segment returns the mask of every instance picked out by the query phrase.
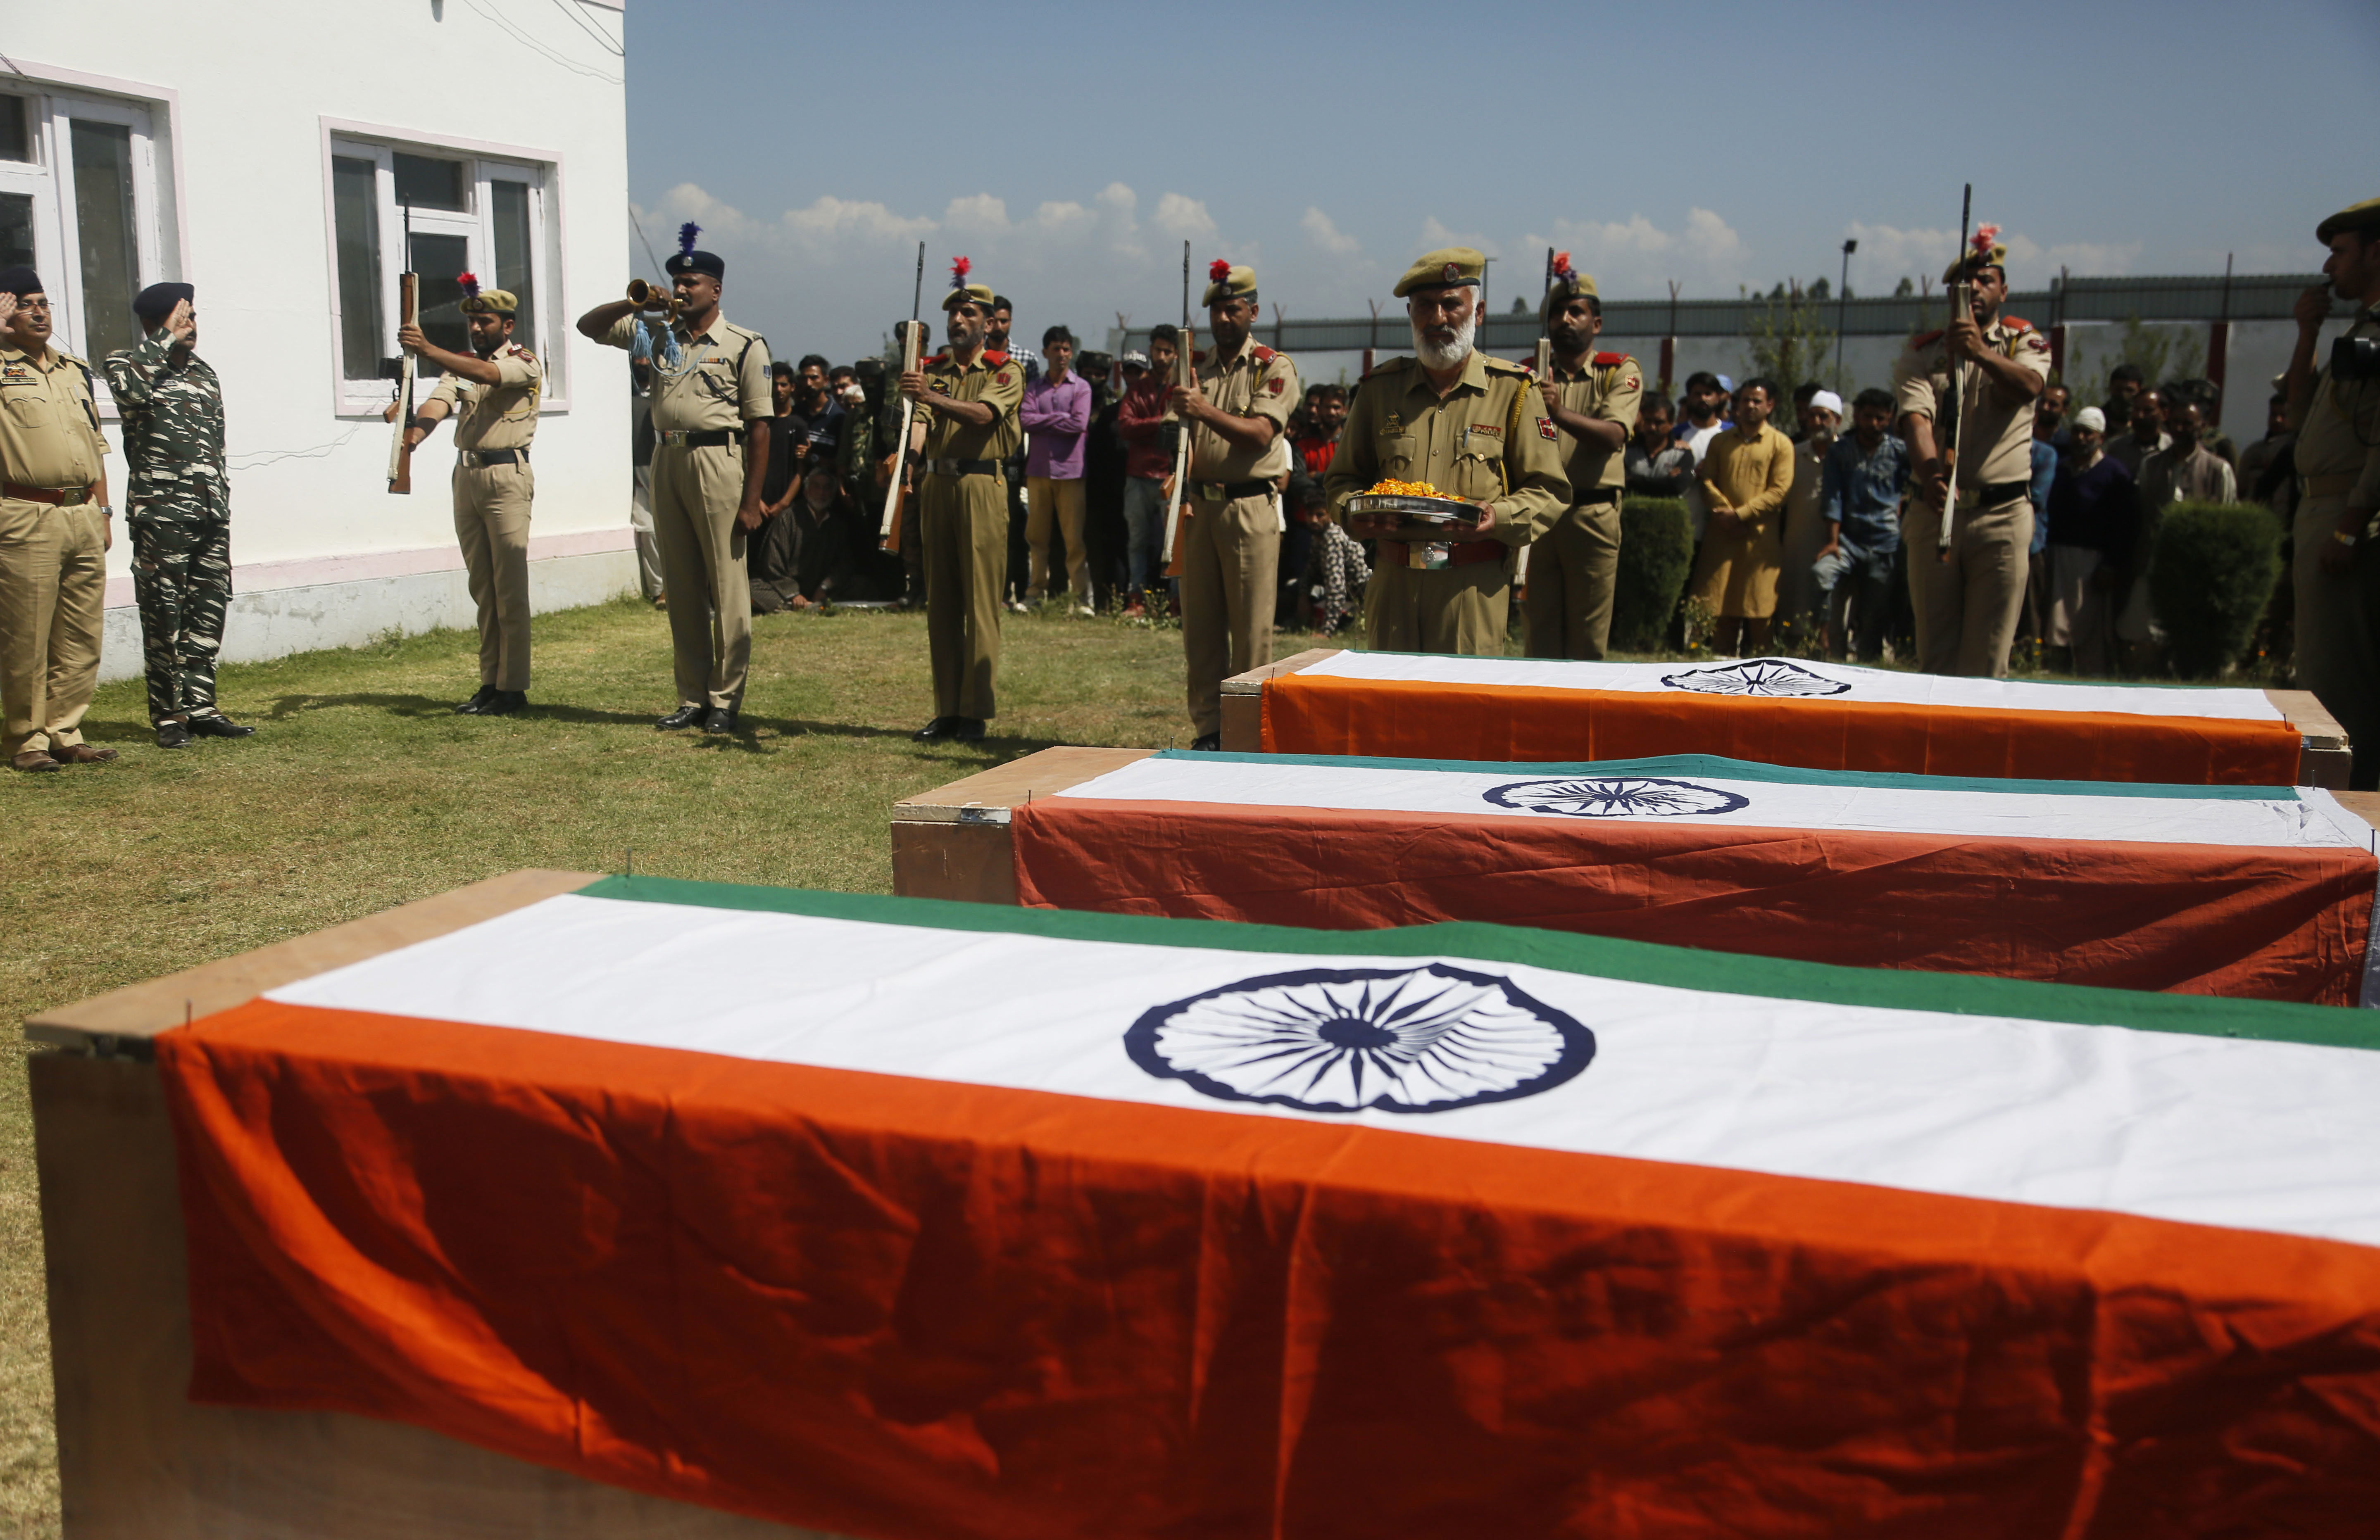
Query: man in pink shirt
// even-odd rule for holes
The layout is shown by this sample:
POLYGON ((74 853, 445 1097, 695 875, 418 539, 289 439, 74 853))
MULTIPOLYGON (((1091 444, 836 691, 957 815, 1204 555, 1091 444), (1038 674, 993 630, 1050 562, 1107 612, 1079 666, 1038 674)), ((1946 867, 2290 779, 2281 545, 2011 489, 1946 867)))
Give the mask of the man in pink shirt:
POLYGON ((1078 614, 1092 614, 1085 539, 1086 511, 1084 474, 1085 439, 1090 416, 1090 385, 1071 370, 1076 342, 1069 329, 1056 325, 1045 332, 1042 351, 1046 372, 1026 385, 1018 418, 1027 435, 1026 479, 1028 507, 1026 537, 1030 555, 1030 574, 1026 600, 1037 604, 1046 597, 1050 574, 1048 552, 1053 512, 1064 540, 1069 593, 1078 614))
POLYGON ((1159 570, 1164 513, 1163 479, 1171 474, 1174 446, 1166 428, 1170 392, 1181 338, 1176 327, 1162 322, 1152 329, 1145 370, 1134 378, 1126 369, 1129 383, 1117 409, 1117 430, 1126 451, 1126 478, 1123 508, 1128 533, 1127 615, 1143 613, 1145 594, 1162 580, 1159 570))

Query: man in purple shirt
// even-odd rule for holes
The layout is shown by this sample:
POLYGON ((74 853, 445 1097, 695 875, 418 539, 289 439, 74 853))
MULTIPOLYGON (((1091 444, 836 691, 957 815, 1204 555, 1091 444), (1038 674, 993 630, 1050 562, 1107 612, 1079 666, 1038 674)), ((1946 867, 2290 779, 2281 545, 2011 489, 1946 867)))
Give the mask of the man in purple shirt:
POLYGON ((1046 598, 1050 573, 1048 552, 1053 511, 1063 537, 1069 592, 1077 613, 1092 614, 1086 549, 1085 441, 1090 415, 1091 389, 1071 368, 1077 343, 1068 328, 1054 325, 1044 333, 1042 376, 1027 383, 1018 418, 1027 435, 1026 477, 1028 505, 1026 537, 1030 554, 1030 577, 1025 600, 1037 604, 1046 598))

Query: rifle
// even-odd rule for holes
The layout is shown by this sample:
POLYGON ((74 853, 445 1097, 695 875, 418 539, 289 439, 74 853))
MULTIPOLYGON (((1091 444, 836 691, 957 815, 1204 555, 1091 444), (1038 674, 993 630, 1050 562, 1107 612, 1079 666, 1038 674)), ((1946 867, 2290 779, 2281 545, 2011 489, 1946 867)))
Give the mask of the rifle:
MULTIPOLYGON (((411 494, 410 466, 413 446, 407 441, 413 415, 417 361, 414 354, 400 347, 397 392, 397 409, 387 472, 387 491, 392 494, 411 494)), ((400 273, 400 326, 418 324, 418 273, 409 270, 400 273)), ((409 201, 405 206, 406 256, 410 264, 409 201)))
MULTIPOLYGON (((1937 452, 1944 456, 1947 468, 1945 492, 1937 537, 1937 560, 1948 561, 1952 543, 1954 513, 1958 483, 1958 440, 1968 371, 1966 362, 1955 357, 1951 359, 1951 388, 1949 404, 1941 418, 1937 452)), ((1964 188, 1956 279, 1949 286, 1951 324, 1972 314, 1971 286, 1966 281, 1967 241, 1972 208, 1972 183, 1964 188)))
MULTIPOLYGON (((1178 437, 1161 552, 1166 576, 1181 576, 1177 549, 1179 527, 1189 494, 1188 472, 1191 463, 1191 423, 1184 418, 1177 418, 1178 437)), ((1175 384, 1185 386, 1195 383, 1190 321, 1191 245, 1185 238, 1183 264, 1182 325, 1176 365, 1175 384)))
MULTIPOLYGON (((904 394, 899 430, 893 447, 892 474, 886 492, 880 529, 881 550, 897 552, 901 546, 904 506, 904 472, 906 467, 909 439, 916 402, 904 394)), ((925 242, 919 242, 911 317, 902 342, 902 374, 918 366, 918 328, 921 307, 925 242)))
MULTIPOLYGON (((1540 334, 1536 346, 1536 370, 1530 389, 1551 379, 1552 353, 1549 327, 1550 306, 1541 297, 1540 311, 1540 334)), ((1525 593, 1528 568, 1533 543, 1520 546, 1515 560, 1514 587, 1519 592, 1525 593)), ((1547 253, 1544 280, 1540 294, 1550 295, 1555 273, 1555 251, 1549 247, 1547 253)))

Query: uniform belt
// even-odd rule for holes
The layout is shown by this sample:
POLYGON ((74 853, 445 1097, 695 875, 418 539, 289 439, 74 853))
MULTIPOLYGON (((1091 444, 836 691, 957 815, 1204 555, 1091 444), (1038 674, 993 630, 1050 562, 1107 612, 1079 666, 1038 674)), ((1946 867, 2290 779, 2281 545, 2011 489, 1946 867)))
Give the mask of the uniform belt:
POLYGON ((0 481, 0 496, 67 507, 79 506, 90 500, 91 494, 87 487, 55 489, 31 487, 9 481, 0 481))
POLYGON ((1450 547, 1448 559, 1451 567, 1503 560, 1509 548, 1501 542, 1491 540, 1452 543, 1450 547))
POLYGON ((2299 479, 2300 495, 2307 497, 2325 497, 2344 495, 2352 491, 2359 479, 2358 472, 2303 476, 2299 479))
POLYGON ((951 477, 960 477, 973 475, 999 475, 1002 467, 1000 461, 984 459, 930 458, 924 462, 927 473, 951 477))
MULTIPOLYGON (((1974 506, 1986 508, 2026 498, 2030 492, 2030 483, 2024 479, 1984 484, 1973 490, 1976 501, 1974 506)), ((1961 489, 1961 502, 1966 502, 1965 490, 1961 489)))
POLYGON ((1580 507, 1619 503, 1622 489, 1615 487, 1597 487, 1574 497, 1573 505, 1580 507))
POLYGON ((523 448, 483 450, 466 450, 459 452, 459 463, 469 468, 481 468, 492 466, 528 463, 529 456, 528 449, 523 448))
POLYGON ((657 443, 662 445, 690 447, 722 447, 733 445, 743 438, 741 430, 656 430, 657 443))
POLYGON ((1273 483, 1268 479, 1245 480, 1223 482, 1193 480, 1192 485, 1196 493, 1210 501, 1233 501, 1244 498, 1271 495, 1273 483))

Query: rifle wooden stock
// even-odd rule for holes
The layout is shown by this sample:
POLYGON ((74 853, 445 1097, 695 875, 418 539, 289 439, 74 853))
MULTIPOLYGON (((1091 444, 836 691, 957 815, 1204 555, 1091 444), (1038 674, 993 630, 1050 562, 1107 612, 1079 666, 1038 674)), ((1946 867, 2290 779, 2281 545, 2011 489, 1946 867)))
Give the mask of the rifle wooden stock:
MULTIPOLYGON (((1937 453, 1943 456, 1946 468, 1945 492, 1937 533, 1937 557, 1946 559, 1953 542, 1953 527, 1959 479, 1959 441, 1962 431, 1969 363, 1953 356, 1951 362, 1951 387, 1949 406, 1941 416, 1937 453)), ((1951 285, 1951 314, 1953 324, 1961 318, 1972 316, 1971 286, 1964 283, 1951 285)))
MULTIPOLYGON (((1192 515, 1187 511, 1190 490, 1188 472, 1191 467, 1192 423, 1185 418, 1177 418, 1178 434, 1161 553, 1167 576, 1182 576, 1178 549, 1181 520, 1192 515)), ((1187 385, 1195 382, 1195 365, 1192 360, 1193 334, 1186 325, 1181 332, 1176 384, 1187 385)))
MULTIPOLYGON (((892 467, 880 520, 880 532, 881 550, 897 552, 901 546, 905 508, 905 472, 907 467, 908 443, 914 421, 916 401, 904 395, 898 432, 892 446, 892 467)), ((904 334, 902 374, 917 367, 917 326, 914 319, 904 334)))
MULTIPOLYGON (((387 491, 393 494, 409 494, 411 491, 410 473, 412 448, 407 438, 412 424, 417 362, 415 355, 401 348, 400 378, 397 389, 398 405, 387 473, 387 491)), ((418 324, 418 273, 407 272, 400 274, 400 321, 403 325, 418 324)))

